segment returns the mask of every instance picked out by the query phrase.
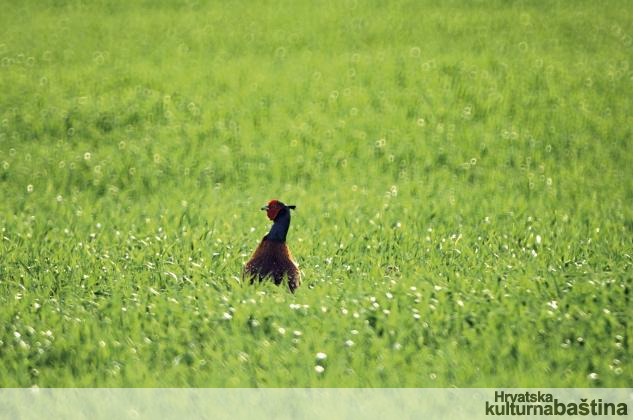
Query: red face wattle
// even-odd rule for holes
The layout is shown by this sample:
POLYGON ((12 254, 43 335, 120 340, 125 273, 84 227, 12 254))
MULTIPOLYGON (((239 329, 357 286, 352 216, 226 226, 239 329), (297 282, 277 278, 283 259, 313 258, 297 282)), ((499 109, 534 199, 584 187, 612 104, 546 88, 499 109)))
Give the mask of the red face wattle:
POLYGON ((267 210, 267 215, 270 220, 274 221, 282 207, 282 205, 276 200, 272 200, 268 203, 267 210))

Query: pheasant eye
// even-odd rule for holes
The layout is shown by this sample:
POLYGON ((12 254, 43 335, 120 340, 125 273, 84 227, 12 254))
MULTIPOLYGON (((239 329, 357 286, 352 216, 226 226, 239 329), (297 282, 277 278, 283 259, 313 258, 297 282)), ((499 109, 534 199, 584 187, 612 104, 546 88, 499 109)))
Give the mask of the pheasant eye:
POLYGON ((267 215, 270 220, 274 220, 277 216, 280 210, 281 210, 281 206, 279 206, 276 202, 272 204, 269 204, 267 211, 267 215))

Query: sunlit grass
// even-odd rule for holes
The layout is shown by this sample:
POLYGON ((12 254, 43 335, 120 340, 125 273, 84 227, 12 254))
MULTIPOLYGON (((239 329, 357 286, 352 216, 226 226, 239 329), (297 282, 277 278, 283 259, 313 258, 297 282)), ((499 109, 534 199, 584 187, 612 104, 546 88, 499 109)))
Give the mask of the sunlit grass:
POLYGON ((388 6, 358 1, 311 4, 239 2, 209 6, 197 2, 23 2, 6 3, 0 16, 0 386, 371 386, 625 387, 631 385, 631 305, 633 238, 633 157, 631 153, 633 18, 628 2, 549 4, 538 2, 388 2, 388 6), (273 197, 297 205, 287 241, 303 272, 304 283, 295 295, 269 284, 241 285, 241 268, 270 226, 259 208, 273 197))

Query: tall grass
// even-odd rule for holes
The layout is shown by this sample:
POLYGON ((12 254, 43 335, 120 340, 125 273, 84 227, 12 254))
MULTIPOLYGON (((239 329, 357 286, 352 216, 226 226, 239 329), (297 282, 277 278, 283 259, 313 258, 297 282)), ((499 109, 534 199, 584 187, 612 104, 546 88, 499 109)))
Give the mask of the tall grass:
POLYGON ((631 306, 633 234, 632 82, 633 18, 628 2, 415 2, 336 1, 313 4, 306 2, 90 2, 86 1, 5 2, 0 19, 0 384, 4 386, 503 386, 631 386, 631 306), (304 284, 295 295, 268 284, 253 286, 240 284, 241 267, 270 225, 259 208, 272 197, 297 204, 288 240, 304 274, 304 284))

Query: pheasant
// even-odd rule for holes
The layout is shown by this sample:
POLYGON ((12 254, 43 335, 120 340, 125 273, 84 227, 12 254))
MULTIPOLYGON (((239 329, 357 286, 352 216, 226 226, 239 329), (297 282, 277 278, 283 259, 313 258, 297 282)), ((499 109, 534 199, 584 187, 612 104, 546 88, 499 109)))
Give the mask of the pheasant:
POLYGON ((256 280, 261 281, 270 276, 276 285, 280 284, 287 278, 289 290, 294 293, 300 284, 300 273, 297 265, 293 260, 291 253, 286 244, 286 238, 291 219, 290 210, 297 207, 293 205, 287 205, 277 200, 272 200, 260 210, 266 210, 268 218, 274 222, 268 234, 264 237, 248 262, 244 265, 243 278, 249 279, 252 285, 256 280))

